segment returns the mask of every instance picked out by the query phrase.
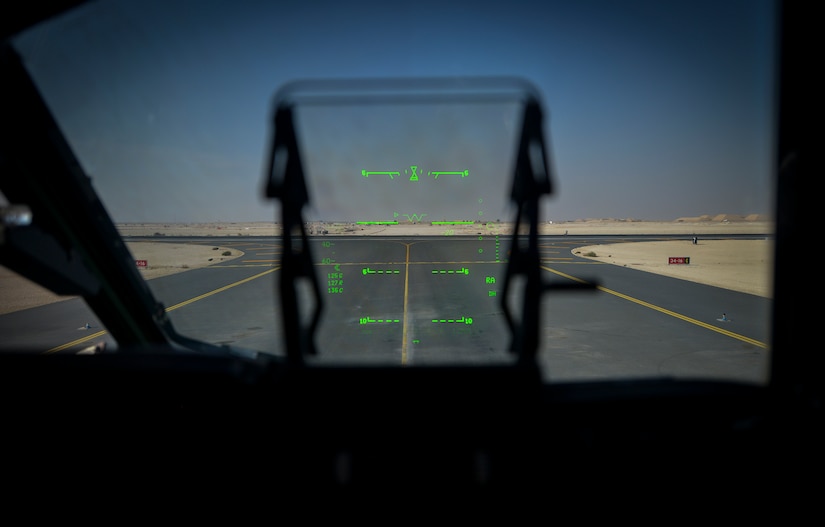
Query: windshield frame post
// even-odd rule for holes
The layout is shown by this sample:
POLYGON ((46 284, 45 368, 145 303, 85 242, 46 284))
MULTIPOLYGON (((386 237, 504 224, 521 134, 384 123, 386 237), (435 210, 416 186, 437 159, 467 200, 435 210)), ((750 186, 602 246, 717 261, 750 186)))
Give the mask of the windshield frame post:
POLYGON ((266 189, 266 197, 278 199, 281 203, 283 252, 281 260, 280 291, 287 357, 289 362, 299 365, 304 364, 304 355, 317 355, 314 339, 315 331, 320 319, 323 306, 323 299, 313 267, 312 252, 306 234, 302 212, 309 199, 295 133, 292 106, 283 102, 276 105, 274 119, 274 138, 271 151, 266 189), (298 302, 297 283, 302 279, 310 280, 316 306, 308 324, 302 324, 298 302))
POLYGON ((511 241, 511 256, 508 262, 504 285, 504 293, 501 297, 500 303, 512 338, 509 351, 517 355, 519 364, 534 365, 539 343, 539 335, 541 296, 546 289, 541 282, 538 242, 538 227, 539 201, 541 197, 552 193, 550 166, 547 161, 547 151, 543 131, 543 114, 540 101, 532 96, 528 96, 524 108, 521 133, 511 189, 510 198, 517 206, 517 215, 511 241), (526 280, 520 320, 516 320, 507 302, 513 281, 517 275, 523 275, 526 280), (527 244, 520 243, 521 229, 527 228, 527 244))

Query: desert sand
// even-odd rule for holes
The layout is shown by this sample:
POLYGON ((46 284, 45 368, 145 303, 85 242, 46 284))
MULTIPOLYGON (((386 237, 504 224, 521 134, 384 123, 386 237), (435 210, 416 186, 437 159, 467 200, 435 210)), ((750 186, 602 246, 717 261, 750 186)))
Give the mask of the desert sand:
MULTIPOLYGON (((773 222, 759 216, 721 215, 680 218, 673 221, 641 221, 630 219, 588 219, 559 222, 543 222, 538 225, 540 235, 570 235, 651 234, 674 235, 743 234, 767 234, 773 232, 773 222)), ((449 232, 455 235, 494 234, 507 234, 512 232, 513 224, 501 222, 475 222, 470 225, 434 225, 428 222, 424 223, 399 222, 393 225, 365 225, 352 222, 313 222, 306 225, 307 233, 311 235, 331 236, 338 235, 378 236, 395 235, 399 236, 422 235, 442 236, 449 232)), ((120 233, 126 238, 133 237, 196 236, 200 237, 255 236, 279 236, 281 232, 280 226, 274 223, 259 222, 255 223, 196 223, 174 224, 147 223, 122 224, 117 226, 120 233)))
POLYGON ((772 294, 773 240, 768 238, 756 240, 703 240, 699 238, 695 245, 690 240, 678 241, 637 242, 578 247, 571 252, 577 255, 603 262, 682 279, 770 298, 772 294), (671 257, 689 258, 689 264, 671 263, 671 257))
MULTIPOLYGON (((650 222, 629 220, 597 219, 541 224, 539 230, 542 235, 657 234, 668 235, 685 235, 685 240, 625 243, 572 248, 573 254, 612 264, 619 265, 767 297, 771 296, 773 245, 773 222, 759 218, 720 216, 713 217, 683 218, 670 222, 650 222), (766 234, 765 238, 757 240, 706 240, 701 237, 708 234, 766 234), (690 257, 690 263, 686 265, 668 264, 668 257, 690 257), (693 245, 692 236, 697 236, 699 242, 693 245)), ((206 237, 243 236, 275 236, 280 234, 280 228, 273 223, 232 223, 148 224, 118 225, 135 260, 147 260, 148 266, 138 271, 147 280, 231 260, 244 255, 236 249, 204 244, 165 242, 163 237, 194 236, 206 237), (158 241, 135 240, 130 237, 151 237, 158 241), (230 251, 232 255, 224 256, 224 251, 230 251)), ((448 228, 455 235, 480 235, 510 234, 513 225, 501 223, 443 226, 427 224, 359 225, 352 223, 309 224, 306 229, 316 236, 352 235, 367 236, 396 235, 400 236, 419 235, 443 236, 448 228)), ((0 265, 0 314, 11 312, 67 299, 39 286, 0 265)))

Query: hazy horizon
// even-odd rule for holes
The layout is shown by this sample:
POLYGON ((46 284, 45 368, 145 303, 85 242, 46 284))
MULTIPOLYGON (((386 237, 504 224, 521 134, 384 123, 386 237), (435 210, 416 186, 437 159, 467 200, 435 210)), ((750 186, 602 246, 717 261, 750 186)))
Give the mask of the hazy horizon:
MULTIPOLYGON (((775 218, 765 215, 754 214, 750 215, 716 214, 704 214, 695 216, 683 216, 678 218, 658 220, 653 220, 642 218, 588 217, 590 218, 573 218, 553 220, 542 220, 542 223, 565 223, 597 221, 630 222, 647 222, 664 223, 684 221, 699 221, 703 222, 722 221, 719 217, 726 217, 725 219, 736 221, 761 222, 773 222, 775 218)), ((211 221, 193 221, 177 222, 155 221, 122 221, 114 222, 118 225, 193 225, 238 224, 272 224, 277 225, 281 223, 280 219, 274 220, 230 221, 215 220, 211 221)), ((307 224, 326 224, 330 225, 339 224, 356 224, 356 221, 330 220, 325 221, 318 220, 314 221, 306 221, 307 224)), ((417 222, 405 218, 398 220, 398 225, 417 224, 425 225, 437 220, 422 220, 417 222)), ((514 223, 511 221, 475 220, 475 223, 514 223)))

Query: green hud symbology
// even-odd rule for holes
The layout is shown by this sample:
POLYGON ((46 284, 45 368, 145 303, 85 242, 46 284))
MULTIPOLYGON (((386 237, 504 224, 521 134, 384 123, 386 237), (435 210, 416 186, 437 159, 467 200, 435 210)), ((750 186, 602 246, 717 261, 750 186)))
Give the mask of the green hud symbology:
MULTIPOLYGON (((431 177, 435 180, 442 176, 457 176, 462 179, 469 176, 469 169, 454 171, 428 171, 426 176, 431 177)), ((392 180, 401 175, 400 171, 369 171, 365 169, 361 169, 361 174, 364 178, 368 178, 371 176, 387 176, 392 180)), ((405 169, 405 174, 409 174, 409 181, 415 182, 419 181, 419 174, 418 169, 421 168, 417 165, 410 165, 409 169, 405 169)))

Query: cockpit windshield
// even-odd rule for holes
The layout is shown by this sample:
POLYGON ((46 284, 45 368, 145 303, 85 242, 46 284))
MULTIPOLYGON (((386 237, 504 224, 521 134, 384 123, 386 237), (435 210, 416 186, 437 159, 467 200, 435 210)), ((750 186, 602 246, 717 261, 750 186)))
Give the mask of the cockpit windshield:
MULTIPOLYGON (((413 2, 178 2, 105 0, 82 5, 17 35, 12 43, 128 249, 134 265, 178 335, 228 349, 322 364, 483 365, 535 360, 547 382, 663 377, 725 380, 763 385, 768 382, 774 234, 775 5, 772 1, 694 2, 413 2)), ((63 353, 118 352, 118 343, 80 295, 57 294, 1 266, 0 347, 63 353)), ((0 196, 5 211, 18 210, 13 196, 0 196)))

